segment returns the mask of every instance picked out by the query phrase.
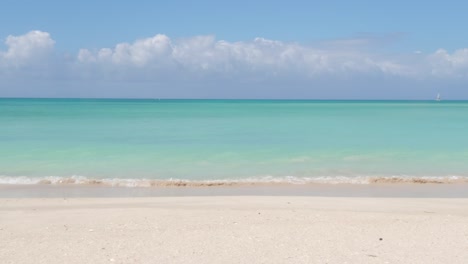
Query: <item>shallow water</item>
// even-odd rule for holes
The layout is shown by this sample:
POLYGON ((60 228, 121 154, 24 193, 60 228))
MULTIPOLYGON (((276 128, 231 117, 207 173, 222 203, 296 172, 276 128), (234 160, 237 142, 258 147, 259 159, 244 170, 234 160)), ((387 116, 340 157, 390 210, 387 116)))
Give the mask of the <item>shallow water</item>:
POLYGON ((413 181, 464 182, 468 178, 468 101, 306 101, 254 100, 119 100, 65 99, 0 99, 0 183, 105 183, 132 186, 157 184, 161 182, 218 182, 222 183, 253 182, 290 182, 295 183, 318 182, 372 183, 376 181, 413 181))

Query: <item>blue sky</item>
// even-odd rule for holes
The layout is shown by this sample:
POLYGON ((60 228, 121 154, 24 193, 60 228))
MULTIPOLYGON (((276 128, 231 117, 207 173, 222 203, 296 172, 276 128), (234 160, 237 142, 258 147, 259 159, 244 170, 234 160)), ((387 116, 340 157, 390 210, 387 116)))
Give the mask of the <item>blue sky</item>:
POLYGON ((438 92, 451 99, 468 99, 468 37, 466 33, 468 2, 464 1, 249 1, 72 1, 46 1, 4 0, 0 9, 0 60, 0 96, 81 97, 150 97, 331 98, 366 98, 426 99, 438 92))

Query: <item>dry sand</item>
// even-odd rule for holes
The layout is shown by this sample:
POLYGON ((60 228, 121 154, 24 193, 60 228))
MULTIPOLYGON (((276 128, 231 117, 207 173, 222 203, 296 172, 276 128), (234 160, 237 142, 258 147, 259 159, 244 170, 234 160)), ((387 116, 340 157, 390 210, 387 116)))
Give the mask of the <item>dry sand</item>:
POLYGON ((260 196, 245 196, 227 197, 205 196, 201 197, 104 198, 67 198, 0 199, 0 263, 239 263, 468 263, 468 198, 371 198, 260 196))

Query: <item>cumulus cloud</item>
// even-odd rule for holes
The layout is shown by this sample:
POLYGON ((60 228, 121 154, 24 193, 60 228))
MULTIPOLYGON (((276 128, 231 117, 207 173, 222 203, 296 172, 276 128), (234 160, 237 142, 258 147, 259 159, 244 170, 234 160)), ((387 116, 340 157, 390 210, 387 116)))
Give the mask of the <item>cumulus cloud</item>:
POLYGON ((36 63, 42 59, 48 59, 48 57, 52 52, 55 42, 51 37, 49 33, 40 31, 31 31, 23 35, 17 36, 10 35, 6 38, 5 43, 8 49, 4 52, 0 52, 0 65, 15 67, 19 67, 36 63))
POLYGON ((443 49, 439 49, 434 53, 428 56, 428 61, 430 65, 431 70, 431 74, 438 77, 468 77, 468 48, 464 48, 455 51, 451 54, 447 51, 443 49))
POLYGON ((381 58, 359 51, 343 50, 345 51, 321 49, 305 46, 295 43, 287 43, 261 38, 257 38, 249 42, 229 42, 221 40, 217 40, 212 36, 199 36, 173 41, 164 35, 157 35, 153 37, 136 41, 132 43, 121 43, 112 48, 104 48, 93 52, 87 49, 81 49, 76 59, 81 63, 88 63, 98 65, 102 67, 116 66, 129 67, 147 67, 151 69, 155 67, 204 74, 208 73, 219 74, 237 74, 242 73, 283 75, 294 74, 306 77, 312 77, 322 74, 350 74, 354 72, 363 73, 370 72, 395 75, 406 75, 410 72, 406 66, 387 58, 381 58))
MULTIPOLYGON (((68 78, 105 79, 116 80, 129 79, 133 80, 141 78, 145 80, 164 78, 203 78, 208 76, 247 79, 252 78, 269 80, 273 78, 299 78, 307 81, 319 78, 351 78, 355 76, 383 76, 391 78, 427 79, 434 78, 468 78, 468 49, 460 49, 451 53, 442 49, 428 55, 412 52, 407 54, 385 55, 362 47, 371 41, 362 36, 356 39, 345 39, 345 41, 326 42, 319 44, 309 45, 258 38, 250 41, 233 42, 218 40, 213 36, 198 36, 174 40, 165 35, 159 34, 152 37, 137 40, 131 43, 119 43, 114 46, 97 49, 80 49, 76 54, 55 63, 61 66, 47 69, 49 71, 56 71, 60 68, 60 74, 68 78)), ((59 56, 54 56, 53 50, 55 42, 47 32, 32 31, 20 36, 8 36, 5 42, 7 49, 0 53, 0 66, 3 72, 14 69, 20 75, 22 68, 33 65, 39 66, 48 64, 59 56)))
POLYGON ((124 65, 126 66, 131 65, 139 67, 143 67, 152 62, 156 63, 171 54, 171 46, 170 39, 164 35, 159 34, 154 37, 135 41, 133 44, 123 43, 117 44, 114 49, 104 48, 95 53, 85 49, 80 50, 77 57, 79 62, 92 62, 109 63, 117 65, 124 65))

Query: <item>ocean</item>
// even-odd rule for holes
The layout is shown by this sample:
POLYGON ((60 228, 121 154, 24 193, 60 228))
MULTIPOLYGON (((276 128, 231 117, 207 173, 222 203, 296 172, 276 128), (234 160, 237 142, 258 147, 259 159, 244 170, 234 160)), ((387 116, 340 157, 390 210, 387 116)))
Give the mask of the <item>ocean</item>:
POLYGON ((152 99, 139 100, 127 99, 12 99, 2 98, 0 102, 0 184, 102 184, 126 186, 251 184, 260 183, 348 183, 365 184, 379 182, 468 182, 468 101, 327 101, 305 100, 192 100, 152 99))

